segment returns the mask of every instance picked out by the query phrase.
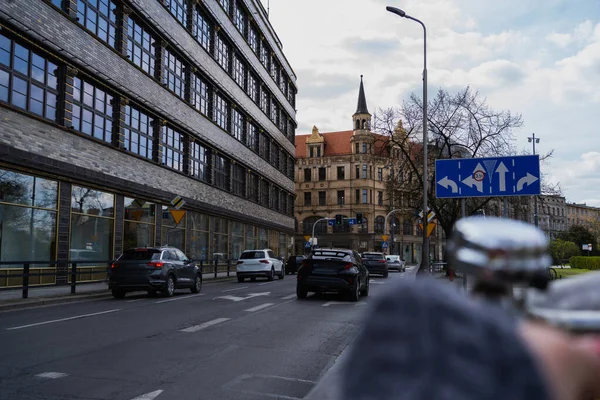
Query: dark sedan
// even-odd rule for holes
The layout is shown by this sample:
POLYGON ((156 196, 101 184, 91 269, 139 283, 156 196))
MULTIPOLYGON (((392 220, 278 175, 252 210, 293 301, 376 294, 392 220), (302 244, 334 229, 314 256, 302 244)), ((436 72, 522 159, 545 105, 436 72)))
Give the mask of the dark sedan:
POLYGON ((190 289, 193 293, 197 293, 201 290, 202 282, 202 275, 200 269, 179 249, 172 247, 146 247, 126 250, 112 265, 109 280, 109 288, 115 298, 124 298, 127 292, 136 291, 147 291, 150 295, 159 291, 166 296, 173 296, 175 289, 182 288, 190 289))
POLYGON ((389 273, 388 264, 386 258, 384 254, 380 252, 364 252, 362 255, 363 262, 371 274, 376 274, 381 275, 385 278, 387 278, 389 273))
POLYGON ((285 264, 285 273, 288 274, 295 274, 297 271, 301 263, 306 257, 302 255, 301 256, 297 256, 291 255, 287 260, 285 264))
POLYGON ((344 249, 316 249, 302 263, 298 270, 297 285, 297 296, 300 300, 306 298, 308 292, 314 292, 318 293, 329 292, 347 293, 352 301, 358 301, 360 295, 368 296, 369 290, 369 272, 365 267, 358 253, 352 250, 344 249))

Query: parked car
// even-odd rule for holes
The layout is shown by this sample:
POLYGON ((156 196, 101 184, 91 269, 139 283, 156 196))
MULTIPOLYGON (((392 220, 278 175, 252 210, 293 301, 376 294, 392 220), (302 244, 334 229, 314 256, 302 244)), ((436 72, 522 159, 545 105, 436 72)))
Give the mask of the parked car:
POLYGON ((297 271, 302 261, 306 258, 304 255, 296 256, 293 255, 289 257, 288 258, 285 264, 285 273, 288 274, 295 274, 297 271))
POLYGON ((276 273, 279 279, 284 279, 285 275, 285 272, 282 259, 277 257, 273 251, 269 249, 262 249, 260 250, 247 250, 243 251, 238 260, 236 266, 236 271, 238 282, 244 282, 245 278, 250 278, 253 282, 258 277, 267 277, 268 281, 273 281, 276 273))
POLYGON ((399 272, 405 272, 406 268, 406 265, 405 260, 401 259, 399 255, 386 255, 386 260, 388 264, 388 270, 390 269, 394 269, 398 271, 399 272))
POLYGON ((109 277, 109 288, 115 298, 124 298, 127 292, 138 291, 147 291, 150 295, 160 291, 166 296, 172 296, 175 290, 181 288, 189 288, 193 294, 200 292, 202 284, 202 274, 199 267, 180 250, 174 247, 145 247, 126 250, 112 265, 109 277))
POLYGON ((329 292, 348 293, 352 301, 358 301, 360 295, 368 296, 369 290, 369 272, 363 263, 358 253, 352 250, 346 249, 315 249, 307 258, 303 260, 298 271, 297 287, 296 289, 298 299, 303 299, 307 297, 308 292, 314 292, 318 293, 329 292))
POLYGON ((362 254, 362 258, 366 267, 371 274, 377 274, 381 275, 385 278, 389 277, 388 276, 388 264, 386 258, 384 254, 380 252, 365 252, 362 254))

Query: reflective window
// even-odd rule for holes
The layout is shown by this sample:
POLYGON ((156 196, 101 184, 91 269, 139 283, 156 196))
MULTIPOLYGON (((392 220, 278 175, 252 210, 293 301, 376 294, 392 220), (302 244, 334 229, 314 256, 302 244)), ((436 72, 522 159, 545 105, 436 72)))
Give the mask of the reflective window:
POLYGON ((288 80, 286 76, 282 70, 281 74, 279 84, 280 89, 284 95, 285 96, 287 96, 288 80))
POLYGON ((267 70, 268 72, 269 68, 269 59, 270 57, 268 45, 267 46, 266 42, 262 41, 261 43, 260 50, 260 61, 267 70))
POLYGON ((271 99, 271 105, 270 110, 271 108, 271 113, 270 118, 272 122, 276 125, 278 125, 279 107, 277 103, 274 98, 273 96, 271 99))
POLYGON ((187 26, 187 13, 188 7, 187 0, 167 0, 167 6, 172 15, 179 21, 182 25, 187 26))
POLYGON ((184 136, 179 132, 168 126, 162 126, 161 143, 163 146, 163 159, 162 161, 165 166, 175 169, 175 170, 183 172, 184 162, 184 136))
POLYGON ((62 9, 62 0, 51 0, 52 4, 56 6, 57 7, 62 9))
POLYGON ((214 98, 214 120, 217 124, 219 126, 224 130, 228 131, 229 105, 227 101, 222 97, 219 94, 215 93, 214 98))
POLYGON ((155 213, 156 207, 155 203, 149 202, 145 200, 125 197, 124 202, 124 221, 123 244, 123 249, 125 250, 137 247, 150 246, 154 246, 155 228, 155 213))
POLYGON ((207 18, 201 10, 198 7, 194 7, 194 15, 193 34, 196 39, 200 44, 206 51, 210 51, 210 47, 211 37, 212 33, 211 26, 207 18))
POLYGON ((280 189, 273 185, 271 188, 271 201, 270 208, 275 211, 279 211, 280 204, 279 203, 280 189))
POLYGON ((126 105, 125 118, 123 126, 124 134, 124 148, 134 153, 149 159, 153 159, 153 130, 152 125, 155 119, 147 114, 132 106, 126 105))
POLYGON ((240 2, 238 1, 239 2, 235 2, 234 19, 234 23, 238 30, 239 30, 243 35, 245 31, 246 19, 246 15, 245 11, 242 7, 240 2))
POLYGON ((262 143, 264 144, 264 153, 262 156, 265 160, 269 161, 271 154, 271 139, 265 135, 266 136, 263 136, 264 139, 262 143))
POLYGON ((246 146, 250 149, 256 152, 258 152, 258 128, 254 124, 249 122, 247 125, 246 140, 246 146))
POLYGON ((204 146, 197 142, 191 142, 189 151, 190 155, 190 175, 195 178, 206 183, 210 183, 210 168, 209 159, 210 153, 208 149, 204 146))
POLYGON ((218 0, 220 4, 224 9, 227 13, 229 13, 230 7, 230 0, 218 0))
POLYGON ((270 164, 275 167, 277 167, 279 162, 279 159, 280 151, 277 145, 273 144, 271 148, 270 160, 270 164))
POLYGON ((248 28, 248 43, 254 53, 258 55, 259 50, 259 46, 258 35, 256 28, 252 25, 250 24, 248 28))
POLYGON ((177 223, 170 211, 175 210, 171 207, 167 206, 161 206, 162 210, 161 244, 175 247, 185 252, 185 235, 187 218, 184 214, 183 218, 177 223))
POLYGON ((268 233, 267 229, 263 228, 258 228, 258 248, 265 249, 263 248, 268 248, 268 233))
POLYGON ((128 20, 127 36, 128 38, 127 42, 128 46, 127 53, 128 58, 135 64, 143 70, 152 76, 154 76, 155 68, 155 39, 150 32, 142 27, 134 18, 130 17, 128 20))
MULTIPOLYGON (((213 238, 213 256, 215 256, 215 253, 222 254, 224 259, 228 258, 228 231, 229 233, 228 224, 228 220, 222 218, 216 217, 212 217, 211 221, 213 228, 214 233, 213 238)), ((216 259, 220 262, 219 258, 216 259)))
POLYGON ((245 65, 237 55, 235 55, 233 59, 233 69, 234 79, 238 85, 242 88, 246 87, 245 86, 245 81, 246 69, 245 65))
POLYGON ((245 119, 244 115, 236 109, 232 109, 232 129, 231 133, 236 139, 243 142, 244 138, 244 133, 245 119))
POLYGON ((260 202, 262 206, 268 207, 269 205, 269 182, 265 180, 261 180, 260 183, 260 202))
POLYGON ((114 217, 114 195, 89 188, 77 186, 72 186, 71 203, 71 208, 72 212, 89 215, 108 217, 114 217))
POLYGON ((270 96, 267 89, 263 86, 261 86, 260 101, 260 107, 263 112, 268 115, 269 115, 269 100, 270 96))
POLYGON ((244 238, 245 234, 244 229, 245 225, 240 222, 232 221, 231 224, 231 251, 232 259, 238 259, 242 252, 245 248, 244 238))
POLYGON ((7 37, 0 34, 0 101, 4 102, 51 120, 56 121, 56 114, 58 91, 58 85, 56 76, 57 70, 57 65, 37 53, 7 37))
POLYGON ((249 249, 256 249, 257 247, 257 229, 255 226, 251 225, 246 225, 246 248, 249 249))
POLYGON ((165 49, 164 52, 164 63, 163 84, 170 90, 178 96, 184 99, 185 93, 185 68, 183 62, 169 50, 165 49))
POLYGON ((255 103, 258 102, 258 86, 257 81, 255 77, 252 73, 249 72, 247 76, 247 93, 248 95, 255 103))
POLYGON ((222 36, 217 34, 215 38, 215 58, 218 63, 227 71, 229 71, 230 63, 229 45, 222 36))
POLYGON ((116 12, 116 6, 114 2, 109 0, 77 0, 77 14, 78 22, 90 31, 98 36, 102 40, 114 48, 116 44, 116 23, 117 19, 116 12))
POLYGON ((75 130, 107 142, 111 142, 113 122, 112 120, 113 106, 113 96, 108 93, 87 80, 75 77, 73 83, 73 99, 72 126, 75 130))
POLYGON ((214 185, 219 188, 224 190, 229 191, 229 160, 219 155, 214 155, 213 160, 214 181, 214 185))
POLYGON ((210 115, 209 114, 209 104, 210 100, 209 93, 209 87, 207 83, 202 78, 195 74, 192 77, 192 83, 191 100, 192 106, 206 116, 210 115))
POLYGON ((247 194, 247 198, 252 201, 254 202, 258 202, 259 198, 259 180, 258 175, 252 172, 249 172, 248 175, 247 194))
POLYGON ((277 61, 273 60, 271 64, 270 72, 271 76, 275 82, 275 83, 279 83, 279 67, 277 61))
POLYGON ((367 189, 363 189, 362 192, 362 204, 368 204, 368 191, 367 189))
POLYGON ((246 171, 245 167, 239 164, 232 165, 232 193, 241 196, 246 196, 246 171))
POLYGON ((0 169, 0 202, 26 206, 32 206, 37 208, 56 209, 58 197, 57 196, 58 185, 56 181, 11 171, 0 169))
POLYGON ((201 264, 207 262, 209 259, 208 255, 209 247, 209 218, 207 215, 189 211, 192 234, 190 246, 190 257, 195 260, 199 260, 201 264))

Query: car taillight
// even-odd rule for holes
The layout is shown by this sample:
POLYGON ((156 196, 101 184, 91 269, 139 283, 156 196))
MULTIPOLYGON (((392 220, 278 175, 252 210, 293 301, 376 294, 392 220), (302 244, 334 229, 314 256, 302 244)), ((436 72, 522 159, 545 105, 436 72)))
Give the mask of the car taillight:
POLYGON ((379 260, 380 263, 384 263, 387 261, 385 260, 379 260))
POLYGON ((349 269, 353 267, 353 263, 349 262, 344 264, 344 268, 342 269, 349 269))
POLYGON ((267 260, 259 260, 260 263, 269 264, 269 261, 267 260))
POLYGON ((149 261, 148 266, 151 266, 155 268, 161 268, 165 265, 164 264, 163 262, 150 262, 149 261))
POLYGON ((237 261, 236 265, 242 264, 244 262, 242 261, 237 261))
POLYGON ((111 269, 113 269, 117 267, 118 265, 114 263, 111 265, 111 269))

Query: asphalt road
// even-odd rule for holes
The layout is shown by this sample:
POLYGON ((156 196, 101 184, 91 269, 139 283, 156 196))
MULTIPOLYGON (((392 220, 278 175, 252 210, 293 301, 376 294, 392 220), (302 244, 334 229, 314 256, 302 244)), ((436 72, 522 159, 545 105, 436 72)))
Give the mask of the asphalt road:
POLYGON ((104 299, 0 313, 0 399, 31 400, 72 399, 151 400, 224 399, 241 400, 277 398, 286 399, 303 399, 356 336, 369 302, 396 279, 413 279, 414 269, 403 273, 391 272, 389 278, 372 278, 370 296, 354 303, 335 295, 311 296, 305 300, 297 300, 295 294, 295 276, 288 275, 283 281, 227 282, 205 284, 199 296, 182 290, 171 298, 149 297, 145 294, 129 294, 124 300, 104 299))

